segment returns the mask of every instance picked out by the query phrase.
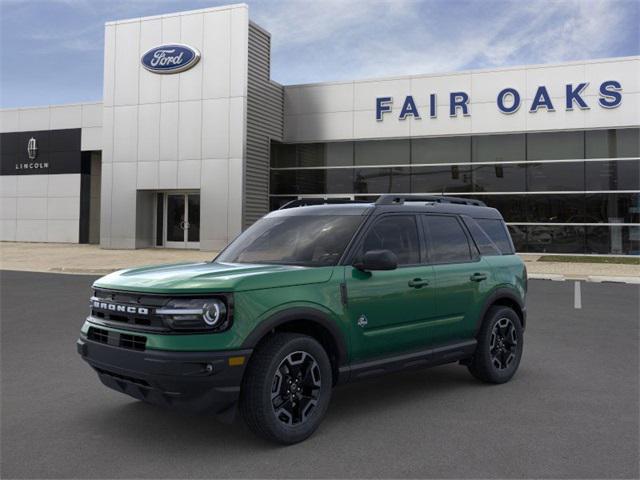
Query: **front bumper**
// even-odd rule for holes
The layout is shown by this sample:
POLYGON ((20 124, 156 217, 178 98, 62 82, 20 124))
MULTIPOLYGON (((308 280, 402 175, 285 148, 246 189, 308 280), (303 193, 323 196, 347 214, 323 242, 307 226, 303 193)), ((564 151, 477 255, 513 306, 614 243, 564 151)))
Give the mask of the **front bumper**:
POLYGON ((195 412, 207 412, 222 414, 233 409, 238 399, 244 371, 253 350, 244 350, 204 352, 182 352, 153 350, 137 351, 92 341, 83 336, 77 342, 77 349, 82 358, 95 369, 102 383, 108 387, 136 398, 153 404, 178 408, 195 412), (238 358, 234 358, 235 365, 231 366, 229 361, 230 357, 244 357, 242 364, 237 366, 238 358))

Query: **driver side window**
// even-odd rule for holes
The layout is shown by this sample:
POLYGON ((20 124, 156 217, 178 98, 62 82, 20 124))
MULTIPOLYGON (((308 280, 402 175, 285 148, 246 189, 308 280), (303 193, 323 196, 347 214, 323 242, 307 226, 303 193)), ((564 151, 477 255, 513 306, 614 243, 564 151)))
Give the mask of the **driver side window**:
POLYGON ((410 265, 420 263, 420 246, 415 216, 411 215, 392 215, 384 217, 376 222, 367 233, 363 241, 360 253, 361 255, 370 250, 390 250, 398 257, 398 265, 410 265))

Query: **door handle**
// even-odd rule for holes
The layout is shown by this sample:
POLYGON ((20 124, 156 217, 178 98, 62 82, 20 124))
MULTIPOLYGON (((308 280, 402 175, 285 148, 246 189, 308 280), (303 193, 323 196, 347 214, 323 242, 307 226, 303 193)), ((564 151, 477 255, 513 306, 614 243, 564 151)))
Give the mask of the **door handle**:
POLYGON ((470 276, 470 280, 473 281, 477 282, 482 281, 487 279, 487 275, 483 273, 475 273, 470 276))
POLYGON ((420 278, 416 278, 408 282, 408 286, 414 288, 421 288, 422 286, 426 286, 430 285, 428 280, 424 280, 420 278))

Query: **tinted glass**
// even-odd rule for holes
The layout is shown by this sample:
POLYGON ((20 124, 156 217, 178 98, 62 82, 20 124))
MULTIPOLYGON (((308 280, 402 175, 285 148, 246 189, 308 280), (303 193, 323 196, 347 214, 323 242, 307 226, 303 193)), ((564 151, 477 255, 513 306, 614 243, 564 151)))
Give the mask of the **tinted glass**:
POLYGON ((496 162, 526 160, 526 147, 525 134, 514 134, 512 135, 490 135, 473 137, 473 155, 472 162, 496 162))
POLYGON ((586 227, 586 253, 605 254, 613 254, 640 255, 640 227, 636 226, 626 227, 620 226, 586 227))
POLYGON ((468 228, 481 255, 501 255, 501 251, 489 237, 487 233, 481 228, 475 220, 469 217, 463 217, 463 219, 468 228))
POLYGON ((353 191, 357 193, 405 193, 410 192, 410 169, 407 167, 396 167, 394 168, 364 168, 356 169, 354 173, 353 186, 353 191))
POLYGON ((573 159, 580 159, 584 158, 584 132, 550 132, 548 133, 537 133, 527 134, 527 160, 533 160, 573 159))
POLYGON ((550 222, 555 223, 570 222, 578 222, 582 223, 585 216, 585 198, 584 194, 571 194, 561 195, 538 194, 534 195, 528 195, 527 202, 527 222, 550 222))
POLYGON ((286 264, 308 266, 328 266, 336 264, 361 221, 362 216, 332 216, 317 215, 313 216, 285 216, 260 219, 238 237, 216 258, 216 262, 270 264, 286 264))
POLYGON ((411 184, 411 193, 435 193, 458 192, 471 192, 473 188, 471 168, 466 166, 457 166, 459 165, 448 166, 419 167, 412 167, 411 184))
POLYGON ((584 253, 585 249, 585 227, 565 226, 556 226, 530 225, 525 227, 519 226, 526 231, 526 248, 524 251, 530 252, 549 253, 584 253))
POLYGON ((503 254, 509 254, 514 253, 510 238, 509 239, 508 233, 503 221, 495 219, 476 219, 477 222, 484 231, 503 254))
POLYGON ((283 144, 272 141, 270 154, 271 162, 271 166, 280 168, 287 167, 296 167, 296 145, 288 144, 283 144))
POLYGON ((363 241, 361 249, 361 254, 371 250, 378 250, 383 249, 392 251, 397 256, 399 265, 408 265, 420 263, 419 254, 420 249, 415 217, 411 216, 394 215, 385 217, 377 221, 367 233, 363 241))
POLYGON ((294 194, 352 193, 353 189, 353 170, 349 169, 315 169, 311 170, 271 170, 271 194, 285 195, 294 194))
POLYGON ((473 171, 473 175, 474 192, 502 192, 517 191, 521 192, 526 190, 526 168, 525 164, 515 164, 497 165, 481 165, 472 167, 473 171))
POLYGON ((417 164, 446 163, 469 162, 471 159, 471 137, 445 137, 443 138, 413 139, 411 145, 411 164, 417 164))
POLYGON ((410 164, 410 145, 409 140, 385 140, 383 141, 361 141, 355 143, 355 165, 385 165, 410 164))
POLYGON ((586 211, 584 223, 640 223, 640 193, 607 193, 603 194, 586 194, 586 211))
POLYGON ((431 263, 456 263, 471 261, 471 253, 469 243, 462 227, 456 217, 444 216, 427 215, 425 217, 427 225, 428 237, 428 243, 430 255, 429 259, 431 263))
POLYGON ((640 189, 640 161, 636 160, 615 160, 617 161, 591 162, 586 162, 586 190, 636 190, 640 189))
POLYGON ((564 163, 531 163, 527 165, 527 173, 528 191, 572 191, 576 190, 580 191, 584 190, 585 162, 568 162, 564 163))
POLYGON ((586 152, 586 158, 606 158, 629 157, 636 157, 640 156, 640 129, 611 129, 607 130, 586 131, 585 136, 586 152))
POLYGON ((527 195, 473 195, 473 198, 483 201, 488 207, 497 208, 506 222, 527 222, 527 200, 531 197, 527 195))

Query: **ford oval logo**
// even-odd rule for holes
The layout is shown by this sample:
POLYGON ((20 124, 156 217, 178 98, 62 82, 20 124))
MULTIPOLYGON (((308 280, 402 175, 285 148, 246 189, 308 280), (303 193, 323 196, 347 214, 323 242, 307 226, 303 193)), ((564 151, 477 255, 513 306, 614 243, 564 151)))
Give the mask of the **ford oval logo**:
POLYGON ((141 58, 141 62, 144 68, 152 72, 161 74, 178 73, 187 70, 197 64, 200 58, 200 52, 196 49, 187 45, 179 44, 169 44, 155 47, 147 51, 141 58))

